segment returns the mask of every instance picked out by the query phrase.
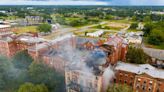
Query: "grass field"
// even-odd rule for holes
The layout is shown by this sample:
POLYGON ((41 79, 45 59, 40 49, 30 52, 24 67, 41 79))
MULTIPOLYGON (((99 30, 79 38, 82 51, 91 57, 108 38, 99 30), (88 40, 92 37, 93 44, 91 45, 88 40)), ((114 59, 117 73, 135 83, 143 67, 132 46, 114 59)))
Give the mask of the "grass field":
POLYGON ((145 43, 145 46, 151 48, 160 49, 164 50, 164 43, 163 43, 159 45, 152 45, 148 43, 145 43))
POLYGON ((19 34, 25 33, 28 32, 38 32, 37 27, 38 26, 27 26, 23 27, 20 27, 14 31, 14 33, 19 34))
POLYGON ((126 23, 118 21, 108 21, 107 23, 98 25, 91 28, 99 29, 110 30, 112 30, 119 31, 124 28, 126 28, 129 24, 130 23, 126 23))
POLYGON ((127 32, 135 32, 140 31, 142 30, 132 29, 128 29, 127 32))
POLYGON ((164 43, 162 43, 159 45, 153 45, 148 43, 146 38, 144 38, 144 43, 145 47, 151 48, 160 49, 164 50, 164 43))

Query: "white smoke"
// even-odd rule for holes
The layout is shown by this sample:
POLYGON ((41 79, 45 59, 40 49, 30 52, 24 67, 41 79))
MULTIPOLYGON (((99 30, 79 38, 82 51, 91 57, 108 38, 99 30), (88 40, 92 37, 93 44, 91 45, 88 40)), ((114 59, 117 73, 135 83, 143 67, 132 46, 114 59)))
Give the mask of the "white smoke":
POLYGON ((106 68, 103 74, 103 78, 104 88, 102 89, 107 90, 108 86, 109 86, 112 79, 112 77, 113 79, 115 75, 114 70, 113 70, 111 65, 109 65, 108 68, 106 68))
MULTIPOLYGON (((64 58, 68 61, 65 63, 68 63, 69 67, 73 68, 77 69, 75 68, 80 68, 80 71, 83 73, 85 73, 85 76, 79 76, 79 79, 82 80, 86 80, 86 78, 84 77, 89 76, 97 76, 94 73, 94 71, 92 67, 89 67, 85 61, 87 59, 93 60, 92 61, 96 63, 103 61, 104 61, 105 57, 104 59, 96 60, 98 61, 93 61, 94 60, 96 59, 91 59, 94 57, 91 57, 90 53, 91 51, 84 50, 80 50, 76 48, 72 47, 72 45, 71 40, 70 42, 67 38, 68 41, 64 41, 64 42, 58 50, 59 51, 61 56, 63 56, 63 58, 64 58)), ((112 66, 107 67, 104 71, 103 76, 102 74, 103 80, 103 90, 106 90, 108 87, 112 78, 113 78, 115 73, 114 72, 112 68, 112 66)), ((87 84, 85 83, 80 84, 87 87, 87 84)))

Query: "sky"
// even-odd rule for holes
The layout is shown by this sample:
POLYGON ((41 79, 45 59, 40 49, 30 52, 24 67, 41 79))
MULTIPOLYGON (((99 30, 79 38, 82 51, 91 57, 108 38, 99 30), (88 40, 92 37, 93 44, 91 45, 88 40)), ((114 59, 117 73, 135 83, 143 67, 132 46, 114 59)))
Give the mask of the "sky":
POLYGON ((0 0, 0 5, 149 5, 153 6, 151 5, 155 6, 158 5, 156 6, 160 5, 158 6, 164 6, 164 0, 0 0))

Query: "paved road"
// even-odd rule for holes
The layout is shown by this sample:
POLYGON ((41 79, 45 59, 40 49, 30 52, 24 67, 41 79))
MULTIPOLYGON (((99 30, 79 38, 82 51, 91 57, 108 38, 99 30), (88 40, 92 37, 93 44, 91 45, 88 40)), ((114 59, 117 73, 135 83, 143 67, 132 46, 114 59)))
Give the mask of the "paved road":
POLYGON ((130 23, 126 28, 120 30, 120 32, 121 32, 125 33, 130 27, 130 23))
MULTIPOLYGON (((43 38, 48 39, 56 39, 54 38, 58 37, 68 34, 73 34, 73 32, 82 32, 87 30, 92 27, 96 26, 100 24, 102 25, 107 23, 110 21, 103 21, 103 22, 96 24, 89 25, 81 27, 76 28, 72 27, 67 27, 61 28, 57 30, 49 35, 45 36, 43 36, 43 38)), ((129 29, 130 25, 129 25, 125 28, 120 30, 120 31, 125 32, 129 29)))
POLYGON ((67 34, 74 34, 72 33, 76 31, 76 32, 80 31, 79 32, 85 31, 91 27, 92 27, 96 26, 100 24, 105 24, 109 22, 105 21, 97 24, 89 25, 77 28, 71 27, 67 27, 61 28, 50 34, 46 36, 43 36, 43 38, 48 39, 53 39, 60 36, 67 34))
POLYGON ((143 49, 145 53, 154 58, 161 59, 159 60, 164 60, 164 50, 157 49, 145 47, 144 43, 143 45, 142 43, 142 49, 143 49))

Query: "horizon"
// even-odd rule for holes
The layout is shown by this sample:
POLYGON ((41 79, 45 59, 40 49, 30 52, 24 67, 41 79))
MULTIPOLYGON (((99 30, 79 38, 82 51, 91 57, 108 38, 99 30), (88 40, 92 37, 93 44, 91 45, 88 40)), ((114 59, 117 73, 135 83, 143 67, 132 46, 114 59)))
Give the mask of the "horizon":
POLYGON ((96 6, 94 5, 107 6, 164 6, 164 0, 139 0, 141 1, 137 0, 15 0, 14 2, 11 0, 1 0, 0 5, 65 5, 76 6, 76 5, 80 6, 91 5, 96 6))

